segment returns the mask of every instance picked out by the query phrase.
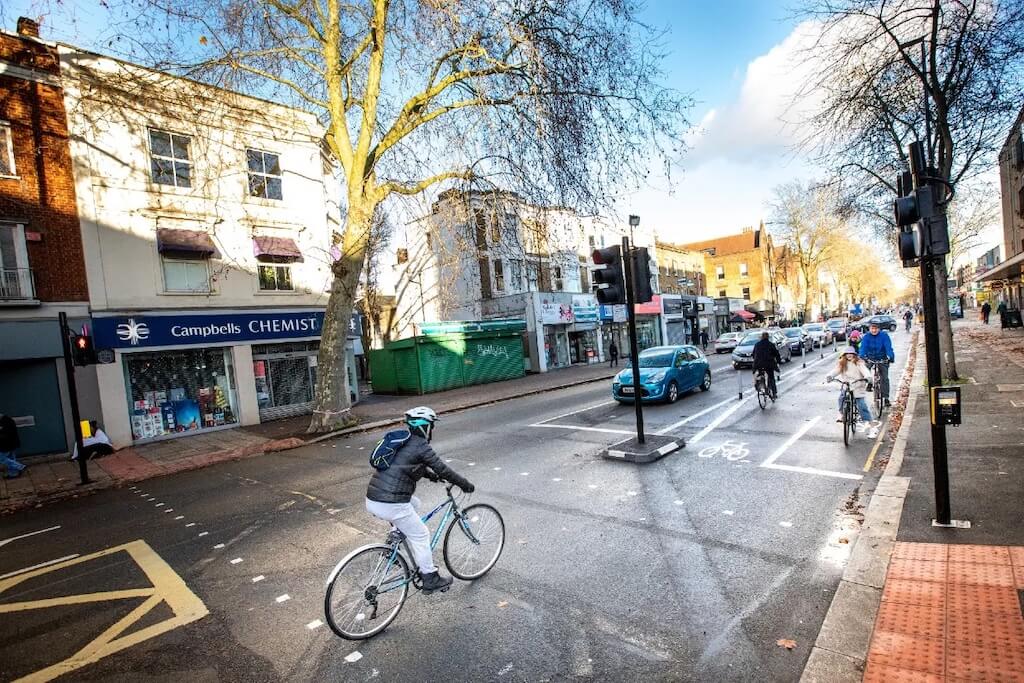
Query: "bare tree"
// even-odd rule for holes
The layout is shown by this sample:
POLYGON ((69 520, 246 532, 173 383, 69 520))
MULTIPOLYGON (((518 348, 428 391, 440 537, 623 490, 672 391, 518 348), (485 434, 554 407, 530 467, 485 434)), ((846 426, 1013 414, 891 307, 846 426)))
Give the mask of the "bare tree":
POLYGON ((830 258, 834 248, 833 235, 841 233, 847 229, 847 222, 833 187, 795 182, 775 188, 772 206, 774 230, 777 239, 785 249, 798 276, 798 282, 789 284, 796 291, 802 291, 805 316, 810 316, 815 294, 819 291, 819 270, 830 258))
MULTIPOLYGON (((890 208, 898 173, 907 169, 906 146, 915 139, 925 141, 936 173, 952 190, 989 168, 1024 95, 1024 5, 1014 0, 808 0, 802 16, 821 24, 819 37, 803 56, 821 65, 798 94, 798 100, 817 103, 808 119, 812 133, 805 142, 835 172, 852 205, 874 220, 880 234, 895 242, 890 208), (924 64, 912 43, 921 37, 925 43, 924 64), (925 140, 924 102, 930 106, 929 137, 925 140)), ((957 376, 947 307, 947 263, 936 266, 936 289, 946 377, 957 376)))
POLYGON ((110 0, 113 47, 156 67, 253 94, 287 100, 317 113, 326 129, 324 144, 340 165, 347 221, 338 239, 321 344, 312 431, 325 431, 351 421, 343 355, 345 332, 371 246, 374 216, 384 203, 460 183, 465 187, 500 186, 536 203, 596 209, 605 201, 604 187, 645 176, 652 159, 669 167, 679 155, 689 99, 660 86, 658 35, 637 20, 638 5, 632 0, 474 0, 110 0))

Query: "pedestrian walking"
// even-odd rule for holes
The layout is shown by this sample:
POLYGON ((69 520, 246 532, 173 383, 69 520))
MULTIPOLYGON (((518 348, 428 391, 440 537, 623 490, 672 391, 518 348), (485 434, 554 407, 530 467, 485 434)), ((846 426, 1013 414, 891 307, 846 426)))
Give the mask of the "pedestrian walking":
POLYGON ((700 341, 703 351, 707 351, 709 340, 709 335, 707 329, 702 329, 700 333, 700 341))
POLYGON ((16 451, 20 446, 17 426, 12 417, 6 414, 0 414, 0 465, 3 465, 5 478, 14 478, 20 475, 26 466, 16 460, 16 451))
POLYGON ((990 316, 991 310, 991 306, 987 300, 983 305, 981 309, 982 317, 983 321, 987 326, 989 323, 990 316))
POLYGON ((609 356, 610 362, 609 367, 618 367, 619 350, 616 343, 612 341, 609 347, 609 356))

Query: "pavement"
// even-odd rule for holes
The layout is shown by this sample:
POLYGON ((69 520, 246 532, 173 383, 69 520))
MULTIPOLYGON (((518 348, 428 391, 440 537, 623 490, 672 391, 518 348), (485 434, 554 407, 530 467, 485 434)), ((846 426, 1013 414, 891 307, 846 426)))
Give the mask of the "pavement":
POLYGON ((959 524, 951 529, 932 525, 936 514, 929 413, 923 343, 919 345, 914 377, 908 384, 908 403, 891 452, 880 459, 888 462, 866 509, 864 524, 800 680, 805 681, 1024 681, 1024 534, 1020 505, 1024 481, 1024 331, 983 325, 972 310, 954 325, 958 370, 962 379, 963 425, 947 428, 952 519, 959 524))
POLYGON ((0 479, 0 512, 38 506, 64 498, 74 498, 107 488, 174 473, 204 468, 216 463, 247 458, 267 453, 288 450, 308 443, 384 427, 398 422, 405 411, 418 405, 429 404, 439 413, 449 413, 520 397, 608 379, 615 371, 602 363, 572 367, 496 383, 477 385, 421 396, 404 396, 367 394, 351 411, 360 420, 357 426, 325 434, 306 434, 309 416, 299 416, 266 423, 129 447, 88 463, 89 484, 81 484, 78 464, 63 456, 30 457, 22 459, 29 467, 16 479, 0 479))

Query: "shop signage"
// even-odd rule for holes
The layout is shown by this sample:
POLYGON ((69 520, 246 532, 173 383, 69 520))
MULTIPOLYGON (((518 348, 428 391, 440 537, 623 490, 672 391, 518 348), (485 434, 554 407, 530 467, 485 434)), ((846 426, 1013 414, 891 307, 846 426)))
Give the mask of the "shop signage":
POLYGON ((662 297, 663 307, 663 311, 665 315, 681 315, 687 307, 688 301, 683 301, 682 298, 670 297, 662 297))
POLYGON ((604 321, 610 321, 616 323, 626 322, 628 318, 628 313, 626 305, 599 305, 599 311, 600 319, 604 321))
POLYGON ((598 304, 595 295, 583 295, 573 295, 572 300, 572 305, 573 315, 576 323, 598 322, 599 314, 598 304))
POLYGON ((566 303, 560 303, 552 301, 542 301, 539 303, 540 309, 540 315, 542 324, 572 324, 575 320, 572 306, 566 303))
MULTIPOLYGON (((202 346, 212 344, 320 337, 324 316, 323 311, 260 312, 201 315, 197 314, 136 315, 94 318, 92 324, 96 349, 126 349, 165 346, 202 346)), ((356 319, 350 323, 350 328, 359 329, 356 319)))
POLYGON ((662 296, 655 294, 650 302, 635 304, 635 314, 659 315, 662 310, 662 302, 661 297, 662 296))

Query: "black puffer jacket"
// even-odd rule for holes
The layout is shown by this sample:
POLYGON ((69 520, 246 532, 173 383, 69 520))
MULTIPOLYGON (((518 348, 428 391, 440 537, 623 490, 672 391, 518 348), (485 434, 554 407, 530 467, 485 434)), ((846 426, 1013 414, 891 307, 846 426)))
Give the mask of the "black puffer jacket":
POLYGON ((437 455, 426 440, 418 435, 413 434, 408 441, 396 454, 392 463, 386 470, 376 471, 369 482, 366 497, 371 500, 383 503, 408 503, 415 491, 418 480, 424 477, 428 468, 436 475, 462 488, 469 486, 469 482, 445 464, 437 455))
POLYGON ((769 339, 761 339, 755 345, 752 353, 753 359, 753 368, 756 370, 764 370, 768 371, 775 370, 781 362, 781 356, 775 344, 769 339))

